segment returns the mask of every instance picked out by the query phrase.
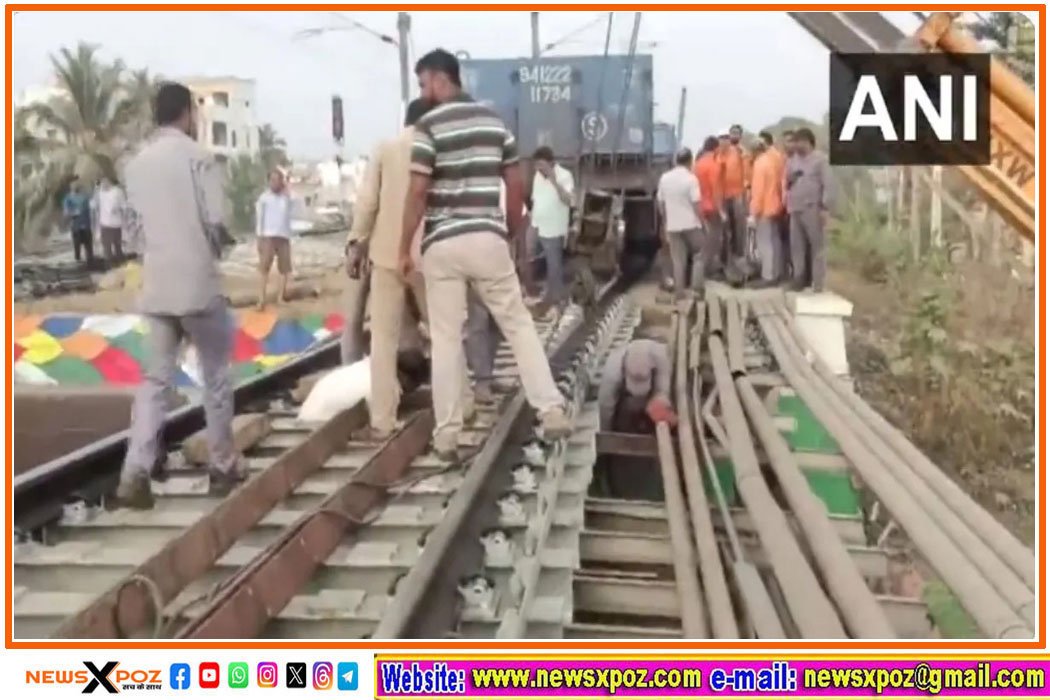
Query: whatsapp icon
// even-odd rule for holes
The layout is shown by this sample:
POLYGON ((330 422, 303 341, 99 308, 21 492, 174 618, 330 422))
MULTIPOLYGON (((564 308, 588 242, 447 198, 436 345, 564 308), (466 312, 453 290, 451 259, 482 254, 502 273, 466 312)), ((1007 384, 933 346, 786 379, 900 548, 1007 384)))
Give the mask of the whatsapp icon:
POLYGON ((229 687, 235 689, 246 688, 248 684, 249 672, 248 664, 244 662, 231 662, 228 668, 228 683, 229 687))

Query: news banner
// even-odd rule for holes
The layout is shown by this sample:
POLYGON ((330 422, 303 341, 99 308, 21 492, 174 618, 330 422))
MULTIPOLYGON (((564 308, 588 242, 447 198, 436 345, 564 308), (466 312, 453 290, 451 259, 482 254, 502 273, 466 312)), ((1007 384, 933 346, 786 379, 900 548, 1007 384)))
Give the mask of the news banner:
POLYGON ((375 695, 376 699, 408 697, 511 698, 677 697, 734 696, 855 697, 873 696, 1006 697, 1047 696, 1045 660, 990 661, 843 660, 806 660, 706 659, 702 657, 520 657, 436 657, 378 656, 375 663, 375 695))
POLYGON ((455 698, 474 700, 497 698, 639 698, 654 699, 735 697, 828 698, 882 697, 999 698, 1047 697, 1047 658, 1043 656, 939 656, 862 656, 722 654, 491 654, 448 651, 442 654, 380 654, 354 649, 288 649, 271 652, 229 649, 204 651, 186 648, 175 652, 144 649, 113 653, 77 651, 56 662, 53 655, 23 651, 10 652, 0 660, 0 668, 33 696, 87 694, 104 697, 114 693, 185 698, 187 691, 217 700, 244 696, 246 689, 267 697, 300 697, 317 691, 350 699, 455 698))

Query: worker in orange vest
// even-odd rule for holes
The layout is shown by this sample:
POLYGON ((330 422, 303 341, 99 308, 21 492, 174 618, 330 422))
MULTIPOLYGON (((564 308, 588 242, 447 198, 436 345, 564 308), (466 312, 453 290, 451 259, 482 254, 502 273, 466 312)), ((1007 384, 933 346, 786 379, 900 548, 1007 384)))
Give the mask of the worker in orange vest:
POLYGON ((767 132, 760 132, 761 152, 754 161, 751 185, 750 208, 748 227, 755 230, 756 242, 761 268, 761 278, 757 286, 765 288, 775 286, 779 280, 779 271, 782 259, 786 253, 781 244, 779 224, 784 207, 782 190, 784 163, 783 157, 773 145, 772 136, 767 132))
POLYGON ((720 279, 724 276, 723 243, 726 215, 722 193, 721 168, 717 155, 719 144, 718 139, 710 135, 704 142, 699 155, 695 160, 693 170, 700 186, 700 204, 705 241, 704 248, 705 274, 708 279, 720 279))
POLYGON ((721 168, 721 188, 725 204, 725 210, 728 217, 728 238, 725 262, 729 263, 730 257, 743 257, 746 253, 747 232, 746 227, 748 213, 747 206, 747 190, 750 172, 750 162, 741 145, 742 129, 739 125, 734 125, 720 136, 718 158, 721 168))

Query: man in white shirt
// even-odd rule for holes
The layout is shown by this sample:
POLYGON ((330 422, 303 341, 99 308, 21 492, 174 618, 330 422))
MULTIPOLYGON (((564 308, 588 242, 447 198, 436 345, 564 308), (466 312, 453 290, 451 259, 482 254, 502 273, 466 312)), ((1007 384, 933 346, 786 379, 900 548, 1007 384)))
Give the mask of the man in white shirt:
POLYGON ((124 193, 108 176, 102 180, 101 188, 98 197, 98 216, 101 242, 104 256, 110 266, 119 265, 123 258, 122 241, 122 234, 124 215, 124 193))
POLYGON ((540 308, 560 303, 564 294, 564 254, 570 221, 570 211, 574 189, 574 180, 571 172, 555 162, 551 147, 543 146, 534 151, 533 160, 535 171, 532 187, 532 225, 535 229, 545 257, 547 282, 540 308))
POLYGON ((260 311, 265 308, 267 297, 267 287, 270 270, 276 257, 278 271, 281 279, 278 301, 286 301, 287 287, 291 271, 291 257, 290 246, 292 205, 286 187, 283 173, 276 168, 270 173, 269 188, 260 195, 256 207, 256 226, 257 242, 260 261, 260 294, 257 307, 260 311))
POLYGON ((673 269, 676 294, 681 299, 686 293, 687 278, 694 292, 702 294, 704 286, 703 236, 699 181, 692 171, 692 152, 684 147, 676 155, 676 167, 662 175, 658 183, 657 198, 661 215, 661 235, 663 244, 668 247, 673 269), (691 264, 691 275, 687 274, 691 264))

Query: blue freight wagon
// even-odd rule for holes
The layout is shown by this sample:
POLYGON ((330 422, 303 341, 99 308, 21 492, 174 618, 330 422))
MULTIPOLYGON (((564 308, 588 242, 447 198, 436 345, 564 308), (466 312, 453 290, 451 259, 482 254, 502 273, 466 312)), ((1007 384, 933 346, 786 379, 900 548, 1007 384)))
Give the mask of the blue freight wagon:
POLYGON ((541 145, 550 146, 560 160, 573 160, 591 153, 602 155, 620 154, 642 156, 653 152, 653 61, 650 55, 635 55, 633 61, 626 55, 501 59, 464 59, 461 64, 464 87, 474 98, 491 106, 515 133, 522 153, 527 156, 541 145), (622 128, 618 127, 621 102, 629 69, 631 74, 624 107, 622 128))

